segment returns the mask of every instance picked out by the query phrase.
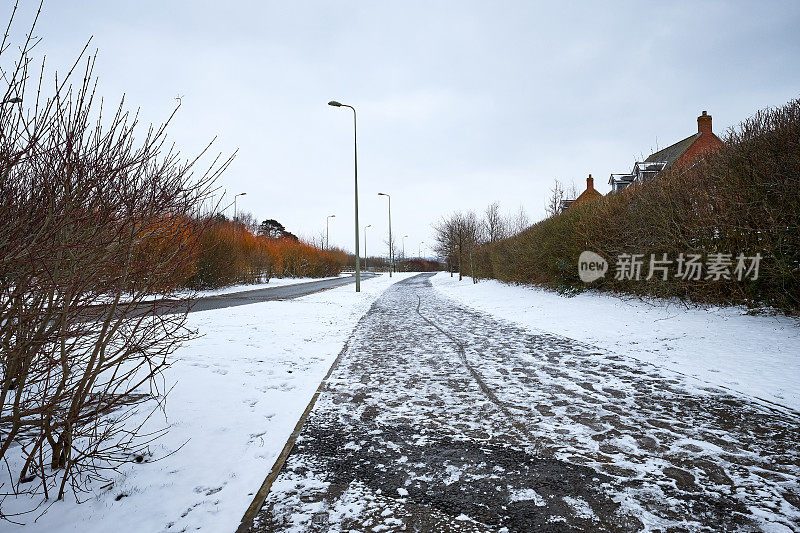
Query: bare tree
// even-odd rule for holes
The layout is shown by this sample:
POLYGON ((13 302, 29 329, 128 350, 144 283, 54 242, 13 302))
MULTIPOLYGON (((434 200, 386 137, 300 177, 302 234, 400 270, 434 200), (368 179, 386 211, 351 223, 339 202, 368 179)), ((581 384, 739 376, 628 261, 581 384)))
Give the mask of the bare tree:
POLYGON ((259 230, 259 224, 257 220, 252 213, 248 212, 239 212, 236 218, 236 222, 243 225, 246 230, 253 234, 257 234, 259 230))
POLYGON ((563 202, 566 198, 566 193, 562 184, 558 179, 556 179, 550 195, 545 204, 545 210, 548 217, 555 216, 561 212, 563 202))
POLYGON ((574 180, 570 180, 570 186, 566 187, 565 192, 566 198, 571 199, 576 199, 580 194, 574 180))
POLYGON ((459 282, 463 277, 465 270, 476 280, 474 264, 474 251, 481 241, 481 222, 472 210, 465 213, 456 212, 448 217, 444 217, 434 225, 435 239, 434 250, 443 258, 452 274, 453 270, 457 269, 459 273, 459 282))
POLYGON ((393 234, 391 246, 390 245, 388 238, 383 241, 389 251, 389 258, 392 267, 396 273, 399 263, 402 259, 402 249, 398 247, 397 240, 393 234), (398 261, 398 257, 401 257, 400 261, 398 261))
POLYGON ((556 179, 550 195, 545 204, 545 210, 548 218, 559 214, 563 209, 563 202, 566 200, 572 200, 576 199, 578 195, 578 190, 573 180, 568 187, 566 186, 556 179))
POLYGON ((524 208, 521 204, 519 208, 515 213, 510 214, 508 218, 508 226, 510 229, 511 233, 515 235, 520 233, 530 227, 530 220, 524 208))
POLYGON ((502 240, 508 236, 508 226, 500 211, 499 202, 494 202, 486 208, 484 213, 483 226, 486 240, 491 243, 502 240))
MULTIPOLYGON (((477 283, 478 279, 477 271, 475 267, 475 253, 477 248, 482 242, 482 225, 476 215, 473 211, 468 211, 459 218, 457 228, 458 249, 462 259, 468 259, 469 263, 469 273, 473 283, 477 283)), ((459 278, 461 280, 461 272, 459 278)))
POLYGON ((453 272, 458 268, 457 241, 456 234, 457 232, 455 219, 458 214, 453 214, 448 217, 444 216, 437 222, 433 224, 434 234, 434 243, 432 247, 435 253, 444 260, 446 266, 452 277, 453 272))

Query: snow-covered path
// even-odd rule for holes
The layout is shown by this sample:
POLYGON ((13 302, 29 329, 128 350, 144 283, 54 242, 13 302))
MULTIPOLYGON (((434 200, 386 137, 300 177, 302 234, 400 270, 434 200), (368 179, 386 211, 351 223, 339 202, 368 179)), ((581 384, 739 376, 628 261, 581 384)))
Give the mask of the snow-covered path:
POLYGON ((339 531, 540 531, 739 530, 800 531, 800 420, 795 414, 773 409, 738 393, 707 385, 626 356, 604 352, 564 337, 530 331, 455 303, 432 290, 428 276, 418 276, 389 287, 359 323, 258 516, 254 530, 339 531))

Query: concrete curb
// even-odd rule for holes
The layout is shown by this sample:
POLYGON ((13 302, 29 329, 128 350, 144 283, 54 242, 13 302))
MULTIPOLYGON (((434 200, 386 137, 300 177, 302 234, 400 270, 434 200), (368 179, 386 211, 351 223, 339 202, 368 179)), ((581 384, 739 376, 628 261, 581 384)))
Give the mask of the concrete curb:
POLYGON ((252 502, 245 512, 240 524, 235 533, 248 533, 258 513, 261 509, 270 491, 271 487, 289 456, 294 445, 319 396, 324 389, 329 378, 348 348, 350 341, 349 337, 319 385, 293 430, 272 468, 254 497, 252 502))

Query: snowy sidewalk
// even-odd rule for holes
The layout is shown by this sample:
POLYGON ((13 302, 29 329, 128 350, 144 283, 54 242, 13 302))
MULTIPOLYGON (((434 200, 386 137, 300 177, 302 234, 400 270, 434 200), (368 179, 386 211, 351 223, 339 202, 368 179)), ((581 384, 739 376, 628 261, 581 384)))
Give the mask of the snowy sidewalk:
POLYGON ((526 531, 753 530, 782 531, 800 529, 800 459, 797 448, 800 418, 717 387, 699 386, 696 381, 622 355, 601 352, 564 337, 530 331, 460 305, 439 295, 422 275, 391 286, 360 321, 270 493, 252 531, 526 531))
POLYGON ((783 406, 800 413, 800 320, 779 316, 750 316, 740 308, 703 307, 689 308, 676 301, 655 300, 651 302, 588 291, 569 298, 541 288, 506 284, 493 280, 482 280, 476 285, 467 277, 460 282, 446 273, 439 273, 431 279, 434 287, 443 294, 465 305, 515 323, 529 330, 559 335, 689 376, 714 386, 720 386, 783 406))

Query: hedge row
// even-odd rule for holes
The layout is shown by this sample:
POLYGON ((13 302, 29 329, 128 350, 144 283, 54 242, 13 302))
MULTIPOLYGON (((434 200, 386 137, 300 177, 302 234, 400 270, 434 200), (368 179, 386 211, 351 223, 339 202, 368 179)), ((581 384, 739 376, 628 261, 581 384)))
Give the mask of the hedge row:
MULTIPOLYGON (((477 275, 513 282, 544 284, 567 292, 588 286, 578 278, 578 257, 584 249, 596 252, 609 262, 609 273, 590 285, 603 289, 663 297, 678 297, 700 302, 773 306, 792 313, 800 312, 800 100, 794 100, 780 108, 761 111, 725 134, 725 147, 688 169, 666 170, 651 181, 573 208, 536 224, 514 237, 479 248, 477 275), (685 260, 692 254, 700 254, 704 269, 699 279, 684 279, 678 270, 680 253, 685 260), (616 274, 625 254, 635 254, 644 263, 639 281, 616 274), (750 258, 761 255, 757 280, 752 270, 737 280, 737 256, 750 258), (646 281, 651 259, 662 260, 665 253, 670 262, 667 281, 662 279, 662 270, 646 281), (726 263, 726 275, 716 275, 708 269, 713 263, 726 263)), ((743 262, 752 267, 752 259, 743 262)))
POLYGON ((274 277, 322 277, 338 275, 346 261, 346 255, 338 250, 324 251, 289 237, 271 238, 254 235, 244 225, 226 220, 216 220, 209 223, 199 234, 199 248, 193 272, 186 278, 185 285, 194 288, 214 288, 239 283, 251 283, 274 277))
POLYGON ((347 260, 346 254, 339 250, 321 250, 290 237, 272 238, 255 235, 242 224, 225 219, 197 220, 182 218, 166 218, 150 225, 145 238, 140 241, 136 254, 144 263, 158 256, 182 258, 174 264, 169 287, 161 287, 162 292, 182 287, 198 289, 217 288, 239 283, 254 283, 276 277, 322 277, 338 275, 347 260))

